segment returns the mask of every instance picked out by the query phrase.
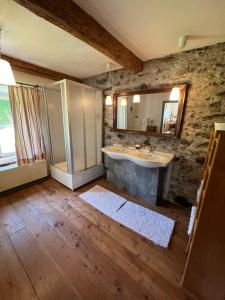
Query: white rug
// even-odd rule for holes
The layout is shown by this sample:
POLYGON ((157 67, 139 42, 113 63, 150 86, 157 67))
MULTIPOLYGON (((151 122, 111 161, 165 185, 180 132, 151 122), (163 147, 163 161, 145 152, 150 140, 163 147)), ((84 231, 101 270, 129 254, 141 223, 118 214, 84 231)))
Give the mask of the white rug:
POLYGON ((150 240, 154 243, 163 247, 167 248, 172 234, 175 223, 175 221, 163 215, 141 206, 132 202, 128 201, 125 205, 112 216, 113 219, 143 236, 150 240))
POLYGON ((112 217, 112 216, 127 200, 124 198, 102 187, 98 185, 97 185, 92 188, 86 192, 79 195, 80 198, 108 216, 112 217))
POLYGON ((163 247, 167 248, 172 234, 175 223, 175 221, 161 214, 155 212, 151 210, 129 201, 122 197, 100 186, 96 185, 96 186, 92 188, 86 192, 80 195, 79 197, 97 209, 113 219, 119 223, 131 229, 137 233, 150 240, 154 243, 163 247))

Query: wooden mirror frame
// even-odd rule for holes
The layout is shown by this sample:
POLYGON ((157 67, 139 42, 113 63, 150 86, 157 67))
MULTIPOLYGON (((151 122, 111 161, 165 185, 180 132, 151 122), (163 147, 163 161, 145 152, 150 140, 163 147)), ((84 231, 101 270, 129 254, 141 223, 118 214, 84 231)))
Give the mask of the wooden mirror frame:
POLYGON ((171 135, 163 133, 158 133, 143 131, 137 131, 125 129, 118 129, 117 126, 117 97, 124 96, 132 96, 138 94, 140 95, 145 94, 161 93, 165 92, 170 92, 174 86, 168 86, 157 88, 143 90, 133 91, 123 92, 119 92, 113 93, 113 130, 116 132, 132 134, 140 135, 155 136, 161 136, 169 138, 179 138, 180 136, 181 131, 184 112, 185 107, 188 84, 178 84, 180 85, 175 85, 180 88, 180 97, 178 106, 177 119, 175 133, 174 135, 171 135))

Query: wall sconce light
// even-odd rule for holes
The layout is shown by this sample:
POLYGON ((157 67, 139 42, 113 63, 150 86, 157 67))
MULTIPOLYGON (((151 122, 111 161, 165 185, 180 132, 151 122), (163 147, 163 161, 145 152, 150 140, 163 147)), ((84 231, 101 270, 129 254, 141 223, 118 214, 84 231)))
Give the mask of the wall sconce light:
POLYGON ((141 102, 140 95, 137 94, 133 96, 133 103, 140 103, 141 102))
POLYGON ((112 94, 111 81, 110 72, 111 68, 111 64, 109 61, 106 65, 106 69, 108 70, 108 86, 109 92, 111 88, 111 92, 108 93, 110 94, 106 96, 105 101, 105 105, 110 106, 113 104, 112 98, 112 94))
MULTIPOLYGON (((180 51, 178 66, 176 71, 175 74, 176 75, 180 69, 181 63, 181 56, 183 48, 185 47, 188 39, 188 37, 187 35, 183 35, 179 37, 178 44, 180 51)), ((180 88, 178 86, 174 86, 176 87, 173 87, 171 92, 169 100, 172 101, 179 101, 180 99, 180 88)))
POLYGON ((111 95, 107 95, 105 101, 105 105, 110 106, 112 105, 112 99, 111 95))

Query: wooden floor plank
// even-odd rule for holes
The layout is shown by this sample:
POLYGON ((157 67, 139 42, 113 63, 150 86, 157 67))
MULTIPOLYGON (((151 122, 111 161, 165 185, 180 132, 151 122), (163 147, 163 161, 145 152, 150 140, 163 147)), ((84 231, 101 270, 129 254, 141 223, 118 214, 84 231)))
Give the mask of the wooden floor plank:
POLYGON ((21 260, 24 267, 31 280, 35 290, 40 300, 66 300, 79 299, 71 287, 65 280, 53 262, 49 257, 43 250, 39 244, 35 237, 33 237, 27 227, 24 227, 10 236, 12 243, 21 260))
MULTIPOLYGON (((93 224, 97 226, 91 226, 92 223, 82 215, 77 214, 76 210, 72 206, 74 202, 67 198, 66 203, 61 200, 57 192, 49 194, 49 198, 51 198, 51 204, 62 213, 65 213, 66 217, 72 222, 81 230, 83 230, 83 235, 87 235, 89 239, 93 241, 98 248, 113 260, 117 264, 128 274, 135 280, 139 283, 145 292, 155 298, 159 297, 163 299, 167 296, 168 299, 182 299, 183 297, 182 293, 164 278, 163 278, 151 268, 147 268, 145 264, 135 255, 123 247, 113 239, 97 228, 99 224, 93 224)), ((89 215, 89 211, 85 211, 85 216, 89 215)), ((82 202, 81 205, 87 205, 82 202)), ((119 231, 114 234, 119 234, 119 231)), ((92 209, 89 205, 88 208, 92 209)), ((108 218, 110 222, 112 221, 108 218)))
POLYGON ((0 228, 3 228, 5 232, 10 235, 11 234, 22 228, 24 225, 24 223, 20 216, 17 213, 14 208, 10 205, 8 201, 8 197, 3 197, 5 198, 1 198, 0 205, 0 228))
MULTIPOLYGON (((81 299, 89 299, 91 296, 94 299, 113 299, 113 295, 109 294, 108 289, 104 288, 104 286, 98 279, 92 269, 89 268, 79 257, 72 247, 57 233, 56 228, 60 226, 64 227, 66 220, 63 223, 60 217, 51 227, 34 207, 28 203, 29 197, 21 203, 14 203, 16 208, 23 218, 26 223, 29 227, 30 231, 35 235, 39 242, 48 254, 54 261, 57 266, 58 266, 65 277, 76 291, 81 299)), ((42 206, 43 204, 41 200, 39 200, 38 205, 42 206)), ((33 201, 36 196, 32 196, 33 201)))
MULTIPOLYGON (((85 268, 89 269, 89 273, 93 278, 95 283, 95 287, 99 286, 102 290, 109 289, 113 299, 117 298, 128 299, 153 299, 147 296, 148 294, 140 290, 134 280, 129 276, 100 250, 95 247, 90 238, 86 238, 86 236, 65 217, 56 210, 48 209, 43 211, 43 205, 39 203, 44 200, 37 199, 35 202, 35 197, 33 196, 32 201, 26 200, 40 212, 40 210, 45 219, 60 235, 74 250, 74 251, 80 258, 83 262, 85 268), (105 286, 105 287, 101 285, 101 281, 105 286)), ((103 299, 107 299, 106 295, 104 295, 103 299)), ((88 221, 85 226, 89 227, 88 221)), ((35 228, 38 227, 36 223, 35 228)), ((88 277, 86 274, 86 281, 88 277)), ((84 275, 86 273, 85 269, 84 275)))
MULTIPOLYGON (((20 282, 14 273, 13 265, 4 267, 5 271, 10 269, 11 279, 8 284, 7 271, 0 272, 0 280, 5 286, 4 294, 7 300, 8 295, 7 286, 15 285, 13 292, 22 289, 22 284, 26 287, 28 295, 24 294, 21 299, 42 299, 47 300, 56 299, 109 300, 113 299, 128 300, 162 300, 166 299, 173 300, 190 299, 179 286, 186 257, 185 249, 187 241, 186 229, 188 220, 188 212, 181 208, 165 202, 161 207, 152 208, 136 198, 116 190, 103 179, 99 179, 73 192, 52 179, 48 179, 47 181, 9 195, 0 200, 0 228, 4 234, 2 240, 7 238, 11 250, 4 249, 0 254, 0 262, 13 256, 12 262, 16 261, 15 265, 22 278, 20 282), (80 199, 78 195, 96 184, 98 184, 131 200, 165 215, 175 220, 176 224, 168 250, 156 245, 107 217, 80 199)), ((0 300, 2 293, 2 283, 0 289, 0 300)))
MULTIPOLYGON (((168 278, 171 282, 176 284, 180 282, 183 268, 184 268, 186 256, 185 250, 186 248, 186 244, 183 245, 182 251, 179 251, 179 247, 173 252, 148 242, 137 234, 130 230, 125 228, 81 200, 77 197, 68 197, 72 194, 68 191, 64 191, 64 199, 67 199, 61 206, 62 211, 70 205, 78 212, 83 215, 87 218, 99 228, 105 232, 113 238, 119 241, 125 247, 135 255, 137 256, 152 268, 156 271, 162 274, 168 278)), ((60 196, 60 186, 54 182, 55 193, 49 194, 49 197, 53 199, 56 197, 55 205, 57 205, 63 199, 60 196), (59 195, 57 197, 57 191, 59 195)))
POLYGON ((34 300, 38 299, 38 298, 26 273, 23 268, 13 247, 11 242, 6 234, 1 229, 0 234, 0 300, 34 300))

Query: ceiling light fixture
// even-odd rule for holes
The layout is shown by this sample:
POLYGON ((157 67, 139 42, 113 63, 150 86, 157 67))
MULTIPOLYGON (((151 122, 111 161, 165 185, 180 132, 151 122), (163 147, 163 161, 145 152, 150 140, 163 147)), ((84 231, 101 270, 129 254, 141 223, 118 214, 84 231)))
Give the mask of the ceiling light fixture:
MULTIPOLYGON (((112 90, 111 93, 109 90, 109 94, 108 96, 107 94, 105 101, 105 105, 110 106, 113 104, 112 97, 112 90)), ((106 67, 108 71, 108 85, 109 83, 108 91, 109 89, 110 91, 111 85, 110 74, 111 64, 109 61, 106 65, 106 67)))
POLYGON ((123 97, 121 101, 121 106, 127 106, 127 101, 126 97, 123 97))
MULTIPOLYGON (((175 73, 177 74, 180 68, 181 60, 181 53, 183 49, 186 45, 188 38, 188 36, 184 35, 183 35, 179 37, 178 44, 180 51, 179 61, 177 69, 175 73)), ((179 85, 178 87, 177 84, 172 88, 169 99, 171 101, 179 101, 180 99, 180 90, 179 85)))
POLYGON ((1 34, 2 30, 0 28, 0 84, 5 85, 16 85, 16 83, 12 70, 10 63, 8 61, 1 58, 1 49, 2 51, 1 42, 1 34))
POLYGON ((172 101, 179 101, 180 97, 180 88, 176 86, 172 88, 172 91, 171 91, 169 100, 172 101))
POLYGON ((133 96, 133 103, 140 103, 141 101, 140 95, 137 94, 133 96))

